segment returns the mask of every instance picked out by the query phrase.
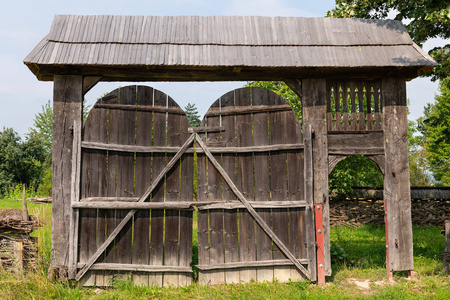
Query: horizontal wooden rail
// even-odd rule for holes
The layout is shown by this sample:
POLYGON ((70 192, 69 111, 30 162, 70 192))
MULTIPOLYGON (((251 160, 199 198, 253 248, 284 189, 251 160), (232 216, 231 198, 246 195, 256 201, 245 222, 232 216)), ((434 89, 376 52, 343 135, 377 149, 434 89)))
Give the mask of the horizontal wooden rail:
POLYGON ((117 109, 121 110, 142 111, 156 112, 167 113, 184 115, 186 113, 179 107, 171 107, 155 106, 135 105, 113 104, 104 104, 96 103, 93 108, 117 109))
MULTIPOLYGON (((203 202, 191 201, 169 202, 136 202, 140 198, 128 197, 130 198, 123 197, 119 198, 111 197, 100 197, 98 198, 92 197, 83 199, 79 202, 73 203, 72 208, 104 209, 162 209, 185 210, 193 210, 194 207, 198 207, 198 210, 217 209, 241 209, 246 207, 239 201, 234 200, 228 201, 213 201, 203 202)), ((302 200, 297 201, 248 201, 255 208, 299 208, 306 207, 306 201, 302 200)))
POLYGON ((278 105, 274 106, 266 105, 250 106, 235 107, 213 108, 209 109, 205 116, 207 117, 214 116, 237 115, 241 114, 260 113, 268 112, 285 111, 291 111, 292 107, 288 104, 284 105, 278 105))
MULTIPOLYGON (((256 209, 260 208, 264 208, 268 209, 273 208, 302 208, 307 206, 306 201, 301 200, 299 201, 248 201, 251 206, 256 209)), ((246 207, 239 201, 233 201, 231 202, 223 202, 213 203, 208 205, 198 206, 198 210, 217 209, 242 209, 246 207)))
MULTIPOLYGON (((130 145, 108 144, 92 142, 82 142, 82 148, 87 149, 103 150, 112 151, 122 152, 151 153, 177 153, 181 147, 153 147, 130 145)), ((258 146, 240 147, 214 147, 208 148, 211 153, 242 153, 257 152, 280 151, 300 150, 304 148, 304 144, 279 144, 275 145, 258 146)), ((203 149, 199 148, 195 149, 192 147, 188 149, 187 148, 186 153, 194 153, 195 150, 198 153, 204 153, 203 149)))
POLYGON ((195 133, 213 132, 219 132, 227 130, 225 126, 211 126, 209 127, 189 127, 188 129, 188 133, 192 133, 197 132, 195 133))
MULTIPOLYGON (((149 265, 129 264, 109 263, 94 263, 88 270, 96 270, 119 271, 125 271, 148 272, 165 272, 163 273, 171 272, 180 273, 178 272, 189 273, 193 273, 193 271, 190 267, 178 266, 171 266, 149 265)), ((77 266, 80 269, 86 265, 83 263, 78 263, 77 266)))
POLYGON ((339 147, 339 148, 330 147, 328 150, 328 154, 335 155, 384 155, 385 153, 385 149, 380 147, 366 148, 344 149, 339 147))
MULTIPOLYGON (((274 260, 254 261, 240 262, 228 263, 209 265, 200 265, 196 266, 199 270, 204 271, 224 269, 250 268, 255 267, 260 267, 283 266, 292 266, 294 265, 291 260, 287 259, 281 259, 279 260, 274 260)), ((308 265, 308 259, 298 259, 298 263, 299 262, 304 265, 308 265)))
POLYGON ((79 208, 102 209, 162 209, 185 210, 193 210, 192 203, 188 202, 131 202, 109 201, 104 202, 79 202, 72 204, 72 208, 79 208))

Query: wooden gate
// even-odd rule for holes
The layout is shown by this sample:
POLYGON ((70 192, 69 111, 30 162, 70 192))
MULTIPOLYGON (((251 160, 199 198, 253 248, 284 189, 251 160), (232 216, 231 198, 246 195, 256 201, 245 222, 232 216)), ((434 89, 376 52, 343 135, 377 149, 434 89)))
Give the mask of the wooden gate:
POLYGON ((305 135, 308 141, 303 143, 300 124, 291 107, 283 98, 272 92, 261 88, 243 88, 229 92, 217 100, 206 113, 200 127, 196 129, 214 157, 198 153, 198 201, 221 202, 199 207, 198 224, 199 279, 201 283, 228 283, 271 280, 287 281, 289 279, 295 280, 307 277, 315 281, 316 275, 316 254, 312 197, 312 172, 311 133, 305 135), (214 160, 222 166, 224 172, 218 172, 214 160), (305 145, 309 153, 305 155, 305 145))
POLYGON ((69 276, 84 285, 109 286, 113 277, 132 274, 135 284, 186 285, 192 283, 192 236, 194 207, 198 207, 198 230, 199 278, 201 283, 264 281, 308 278, 314 281, 317 277, 312 182, 312 152, 310 127, 305 127, 303 140, 299 123, 292 109, 284 99, 272 92, 259 88, 244 88, 229 92, 217 100, 208 111, 200 127, 188 129, 188 120, 183 110, 166 94, 146 86, 128 86, 114 91, 100 99, 89 113, 81 136, 81 122, 74 122, 74 137, 83 136, 81 141, 74 139, 72 175, 72 209, 69 260, 69 276), (197 175, 197 198, 194 202, 194 179, 197 175), (194 152, 197 156, 196 174, 194 166, 194 152))
MULTIPOLYGON (((133 273, 134 281, 141 284, 174 285, 186 285, 192 281, 192 270, 190 265, 192 254, 192 209, 181 211, 180 208, 187 208, 185 201, 192 201, 193 193, 193 154, 182 153, 180 149, 181 145, 192 143, 193 137, 189 141, 188 120, 183 110, 167 95, 157 90, 143 86, 128 86, 113 91, 99 100, 94 106, 85 123, 80 157, 76 161, 81 160, 81 195, 73 197, 72 205, 74 209, 71 260, 70 276, 79 280, 85 285, 109 285, 113 275, 133 273)), ((78 187, 76 175, 73 186, 78 187)))

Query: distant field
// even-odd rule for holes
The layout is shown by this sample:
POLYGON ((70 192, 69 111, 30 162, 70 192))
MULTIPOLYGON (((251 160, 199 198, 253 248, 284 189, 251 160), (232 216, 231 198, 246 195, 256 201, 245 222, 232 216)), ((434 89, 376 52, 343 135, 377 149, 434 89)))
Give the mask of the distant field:
MULTIPOLYGON (((177 288, 139 287, 133 285, 131 281, 114 281, 114 287, 106 289, 81 288, 72 283, 51 282, 47 280, 47 269, 49 265, 51 237, 51 204, 38 204, 30 203, 28 206, 30 214, 39 216, 44 225, 32 233, 39 238, 40 259, 38 267, 22 276, 17 276, 0 269, 0 299, 154 299, 166 298, 171 299, 358 299, 364 298, 375 299, 450 299, 450 276, 442 274, 442 262, 439 258, 439 253, 444 247, 444 236, 440 234, 441 227, 413 227, 416 281, 409 281, 403 273, 395 273, 395 283, 391 283, 386 280, 384 226, 367 225, 356 228, 342 227, 332 227, 331 233, 333 268, 333 276, 328 279, 327 286, 323 288, 307 282, 275 283, 256 283, 210 286, 203 286, 196 284, 190 286, 177 288)), ((1 199, 0 208, 21 208, 21 201, 1 199)), ((194 253, 194 263, 196 258, 194 253)))

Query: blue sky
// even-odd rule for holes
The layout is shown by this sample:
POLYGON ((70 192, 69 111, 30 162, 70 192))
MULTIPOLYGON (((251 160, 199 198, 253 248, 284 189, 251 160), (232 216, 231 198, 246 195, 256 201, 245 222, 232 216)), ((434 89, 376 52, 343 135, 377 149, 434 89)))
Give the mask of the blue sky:
MULTIPOLYGON (((165 1, 161 0, 95 1, 78 0, 74 1, 48 0, 30 1, 13 0, 3 4, 0 16, 0 131, 4 127, 11 127, 23 136, 32 125, 34 116, 48 100, 52 98, 52 82, 39 82, 22 62, 27 55, 48 32, 55 14, 74 14, 155 15, 246 15, 320 17, 325 15, 327 11, 334 7, 334 1, 330 0, 303 1, 285 0, 224 0, 220 1, 192 0, 187 1, 177 0, 165 1)), ((152 86, 170 95, 181 107, 185 107, 188 102, 195 103, 202 116, 213 101, 228 91, 242 86, 244 82, 173 83, 158 82, 144 84, 152 86)), ((437 93, 437 83, 432 83, 428 78, 417 78, 407 84, 408 97, 411 101, 410 119, 415 119, 422 115, 424 105, 429 102, 433 102, 435 93, 437 93)), ((99 83, 85 97, 91 106, 101 95, 127 83, 99 83)), ((429 42, 423 47, 427 51, 437 45, 442 45, 442 41, 437 39, 429 42)))

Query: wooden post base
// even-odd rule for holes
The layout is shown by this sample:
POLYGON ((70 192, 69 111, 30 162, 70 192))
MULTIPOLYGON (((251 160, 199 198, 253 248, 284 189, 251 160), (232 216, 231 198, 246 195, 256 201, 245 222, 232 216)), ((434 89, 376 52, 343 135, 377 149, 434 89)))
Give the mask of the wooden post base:
POLYGON ((324 246, 323 222, 322 216, 323 216, 323 204, 315 204, 315 219, 316 235, 317 257, 317 283, 322 286, 326 285, 325 284, 325 267, 324 246))

